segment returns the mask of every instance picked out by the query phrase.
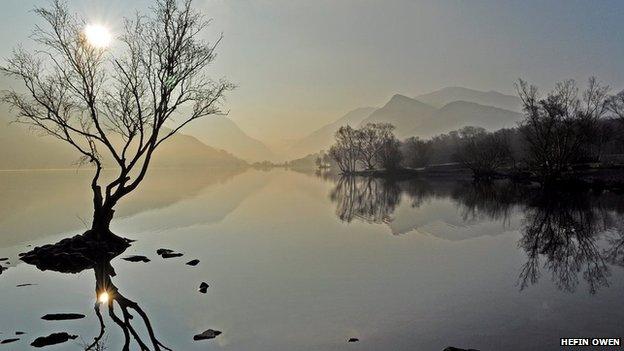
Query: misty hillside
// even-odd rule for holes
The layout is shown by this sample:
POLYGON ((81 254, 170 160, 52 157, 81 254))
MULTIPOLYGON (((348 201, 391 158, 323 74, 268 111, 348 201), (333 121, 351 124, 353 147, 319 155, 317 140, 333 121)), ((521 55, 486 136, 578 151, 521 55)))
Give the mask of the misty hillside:
POLYGON ((447 87, 437 91, 415 97, 415 99, 435 107, 440 108, 449 103, 456 101, 466 101, 513 111, 517 112, 521 112, 521 100, 516 96, 508 95, 493 91, 486 92, 477 90, 460 87, 447 87))
MULTIPOLYGON (((21 125, 14 124, 8 125, 4 120, 0 124, 0 169, 6 170, 21 169, 52 169, 75 168, 79 155, 67 144, 49 137, 41 137, 28 130, 21 125)), ((154 155, 153 166, 160 167, 238 167, 244 166, 245 162, 222 150, 217 150, 202 143, 195 138, 187 135, 177 134, 161 145, 154 155)))
POLYGON ((503 128, 515 127, 522 118, 520 113, 498 108, 465 101, 456 101, 447 104, 433 113, 429 118, 424 120, 415 128, 407 134, 411 136, 417 136, 427 138, 443 133, 459 129, 466 126, 476 126, 485 128, 492 131, 503 128))
POLYGON ((384 106, 378 109, 370 108, 361 108, 354 110, 332 123, 324 126, 297 142, 289 149, 288 157, 292 159, 315 153, 321 150, 327 150, 333 142, 335 131, 342 125, 358 126, 371 122, 387 122, 396 126, 395 134, 401 139, 413 136, 427 138, 461 128, 465 126, 477 126, 492 130, 508 127, 514 127, 523 116, 516 111, 520 111, 520 101, 518 97, 507 95, 493 91, 486 92, 460 87, 449 87, 414 98, 398 94, 394 95, 384 106))
POLYGON ((368 117, 361 122, 361 124, 376 122, 384 122, 393 124, 396 128, 395 133, 400 139, 407 136, 422 122, 430 118, 435 111, 434 107, 403 95, 396 94, 381 108, 375 111, 368 117))
POLYGON ((231 120, 225 116, 211 116, 193 122, 187 131, 187 133, 196 137, 205 144, 215 148, 226 150, 234 155, 247 161, 254 161, 273 160, 275 157, 274 153, 264 144, 260 141, 251 137, 244 132, 231 120))
POLYGON ((400 95, 395 95, 385 106, 376 111, 361 123, 376 122, 383 122, 392 123, 396 128, 395 133, 399 139, 414 136, 427 138, 461 128, 465 126, 477 126, 492 130, 508 127, 513 127, 522 119, 522 114, 513 111, 466 101, 453 101, 437 109, 414 99, 400 95))
POLYGON ((328 149, 334 141, 334 133, 342 126, 349 125, 353 127, 357 126, 376 109, 372 107, 362 107, 349 112, 339 119, 332 123, 326 125, 313 132, 295 143, 287 151, 288 155, 296 157, 328 149))

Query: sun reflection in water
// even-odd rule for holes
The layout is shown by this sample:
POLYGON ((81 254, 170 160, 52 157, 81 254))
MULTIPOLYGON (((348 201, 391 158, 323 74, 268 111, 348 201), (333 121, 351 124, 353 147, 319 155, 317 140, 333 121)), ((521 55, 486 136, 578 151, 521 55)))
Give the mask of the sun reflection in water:
POLYGON ((100 294, 98 298, 98 302, 102 303, 103 304, 108 303, 109 299, 109 296, 108 292, 105 291, 101 293, 100 294))

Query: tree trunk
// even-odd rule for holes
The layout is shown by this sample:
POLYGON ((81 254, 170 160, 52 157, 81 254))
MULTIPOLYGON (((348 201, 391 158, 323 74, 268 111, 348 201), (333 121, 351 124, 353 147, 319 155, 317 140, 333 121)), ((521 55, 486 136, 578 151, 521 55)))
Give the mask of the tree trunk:
POLYGON ((114 204, 107 204, 106 202, 102 203, 97 201, 97 194, 94 203, 94 207, 92 226, 90 231, 96 240, 105 241, 109 240, 113 240, 115 236, 110 230, 110 224, 113 218, 115 212, 113 208, 114 204))
POLYGON ((94 210, 93 220, 92 225, 92 230, 100 230, 109 231, 109 227, 114 215, 114 210, 107 206, 102 207, 94 210))

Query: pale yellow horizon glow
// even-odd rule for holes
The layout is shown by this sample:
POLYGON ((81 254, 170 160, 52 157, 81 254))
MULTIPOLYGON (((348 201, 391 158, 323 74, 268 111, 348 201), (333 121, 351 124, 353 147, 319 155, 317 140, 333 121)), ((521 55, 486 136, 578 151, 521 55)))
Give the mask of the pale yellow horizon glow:
POLYGON ((112 36, 108 28, 102 25, 98 24, 87 24, 84 30, 84 33, 88 43, 92 46, 101 49, 106 48, 111 45, 112 40, 112 36))

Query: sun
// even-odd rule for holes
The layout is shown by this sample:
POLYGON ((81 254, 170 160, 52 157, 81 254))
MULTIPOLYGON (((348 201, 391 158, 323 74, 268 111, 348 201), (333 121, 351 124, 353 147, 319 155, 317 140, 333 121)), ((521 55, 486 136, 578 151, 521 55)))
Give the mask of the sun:
POLYGON ((102 25, 96 24, 89 24, 85 26, 84 32, 87 42, 93 47, 102 49, 110 46, 112 40, 112 36, 108 28, 102 25))

